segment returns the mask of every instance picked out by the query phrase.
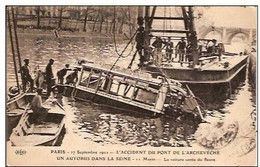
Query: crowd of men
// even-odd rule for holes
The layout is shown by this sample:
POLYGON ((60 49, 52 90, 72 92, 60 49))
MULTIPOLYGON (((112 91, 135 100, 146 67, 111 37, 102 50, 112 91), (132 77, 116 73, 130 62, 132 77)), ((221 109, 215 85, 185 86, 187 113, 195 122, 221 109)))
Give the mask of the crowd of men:
MULTIPOLYGON (((52 67, 55 61, 52 59, 50 59, 45 69, 45 71, 42 71, 39 67, 39 65, 36 66, 34 70, 34 80, 32 77, 29 66, 29 59, 24 59, 24 64, 21 68, 19 72, 20 72, 22 81, 22 86, 23 92, 26 92, 27 86, 29 83, 30 87, 29 91, 34 93, 35 85, 37 89, 41 89, 44 87, 44 83, 46 84, 47 92, 47 97, 50 96, 51 92, 53 92, 53 88, 56 82, 53 71, 52 67)), ((66 64, 65 67, 57 72, 58 84, 63 84, 64 82, 64 78, 69 70, 74 71, 66 77, 66 81, 65 84, 75 84, 78 80, 78 69, 71 69, 69 68, 69 64, 66 64)))
MULTIPOLYGON (((190 42, 186 42, 184 37, 183 36, 174 48, 174 44, 171 40, 171 37, 168 37, 168 39, 163 39, 160 37, 156 37, 155 41, 154 41, 150 47, 151 47, 153 51, 151 53, 152 56, 154 61, 157 65, 161 65, 162 61, 173 62, 173 61, 177 61, 181 63, 181 65, 185 62, 191 62, 193 59, 191 51, 192 51, 191 44, 190 42), (163 55, 162 50, 165 49, 165 55, 163 55), (175 56, 172 55, 175 54, 175 56)), ((213 39, 214 40, 203 41, 199 41, 198 44, 198 48, 197 48, 200 55, 203 54, 206 56, 209 56, 216 55, 218 51, 218 47, 217 40, 213 39)))

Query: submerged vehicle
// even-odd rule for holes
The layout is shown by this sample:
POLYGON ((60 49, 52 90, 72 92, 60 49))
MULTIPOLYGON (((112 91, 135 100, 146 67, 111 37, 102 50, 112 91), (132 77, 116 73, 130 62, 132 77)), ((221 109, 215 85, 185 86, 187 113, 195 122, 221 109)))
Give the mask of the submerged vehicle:
POLYGON ((182 85, 174 80, 161 77, 160 79, 139 77, 91 65, 83 64, 81 68, 81 72, 79 80, 75 85, 61 84, 57 85, 58 90, 66 96, 85 101, 88 100, 113 107, 117 107, 125 110, 137 112, 152 113, 155 115, 165 114, 173 116, 183 114, 185 113, 194 115, 197 118, 203 119, 202 109, 199 105, 196 98, 188 87, 183 89, 182 85))
POLYGON ((14 128, 10 137, 11 144, 15 146, 55 146, 59 140, 62 131, 65 127, 65 111, 57 101, 46 101, 43 105, 48 106, 49 110, 44 123, 35 123, 35 120, 33 112, 30 108, 30 103, 27 104, 19 121, 18 125, 14 128))

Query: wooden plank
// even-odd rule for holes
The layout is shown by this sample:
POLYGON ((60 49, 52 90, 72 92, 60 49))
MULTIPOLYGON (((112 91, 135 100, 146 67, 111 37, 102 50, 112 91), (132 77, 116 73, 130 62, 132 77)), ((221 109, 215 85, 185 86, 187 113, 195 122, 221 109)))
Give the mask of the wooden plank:
POLYGON ((154 29, 151 29, 150 32, 159 32, 172 33, 190 33, 190 31, 186 30, 160 30, 156 29, 158 30, 154 29))
POLYGON ((152 12, 150 19, 149 28, 151 28, 151 27, 155 13, 156 9, 156 6, 154 6, 152 12))
POLYGON ((136 90, 135 91, 138 81, 136 80, 135 82, 133 91, 131 96, 131 100, 133 100, 134 95, 136 90))
MULTIPOLYGON (((184 20, 184 17, 153 17, 153 19, 162 20, 184 20)), ((189 19, 189 18, 188 17, 188 19, 189 19)))
MULTIPOLYGON (((86 87, 88 88, 90 83, 91 77, 93 73, 93 69, 91 67, 91 72, 89 74, 86 87)), ((84 71, 84 70, 83 69, 83 71, 84 71)))

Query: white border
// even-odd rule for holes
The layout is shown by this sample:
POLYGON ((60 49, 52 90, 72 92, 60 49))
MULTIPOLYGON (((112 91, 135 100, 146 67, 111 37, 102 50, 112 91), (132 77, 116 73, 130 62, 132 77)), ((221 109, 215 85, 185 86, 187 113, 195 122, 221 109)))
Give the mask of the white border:
MULTIPOLYGON (((1 23, 0 30, 1 34, 0 43, 0 49, 1 53, 0 60, 0 75, 2 79, 0 83, 1 92, 0 97, 1 104, 0 117, 1 142, 0 149, 2 151, 0 155, 0 166, 5 166, 5 143, 6 145, 5 138, 5 90, 6 92, 5 85, 5 56, 6 58, 5 51, 5 23, 6 25, 5 16, 5 6, 8 5, 96 5, 131 5, 135 6, 140 5, 194 5, 238 5, 244 6, 245 5, 258 5, 259 7, 260 1, 258 0, 246 0, 248 1, 242 0, 220 0, 216 1, 202 0, 172 0, 173 1, 165 0, 148 0, 150 1, 144 0, 119 1, 105 0, 89 0, 85 1, 81 0, 64 0, 61 2, 46 0, 48 1, 38 0, 14 0, 5 2, 2 0, 0 3, 0 16, 1 20, 0 25, 1 23)), ((258 13, 258 24, 259 22, 259 11, 258 13)), ((259 50, 259 44, 257 41, 258 45, 259 50)), ((259 30, 259 27, 256 28, 259 30)), ((259 65, 259 60, 258 63, 259 65)))

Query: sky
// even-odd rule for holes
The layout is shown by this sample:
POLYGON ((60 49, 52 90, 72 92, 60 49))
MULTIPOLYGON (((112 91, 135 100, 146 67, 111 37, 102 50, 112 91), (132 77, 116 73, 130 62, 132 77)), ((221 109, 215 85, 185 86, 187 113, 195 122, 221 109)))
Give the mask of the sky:
MULTIPOLYGON (((257 22, 257 8, 252 6, 251 7, 231 6, 221 6, 215 7, 217 6, 204 7, 196 6, 195 9, 194 16, 196 17, 198 12, 203 14, 202 18, 198 19, 194 19, 198 21, 196 21, 196 26, 206 25, 207 26, 225 27, 244 28, 256 28, 257 22)), ((176 7, 166 7, 166 9, 163 7, 158 7, 157 10, 156 15, 163 16, 173 16, 180 15, 181 12, 179 7, 177 10, 176 7)), ((171 22, 171 24, 179 24, 183 25, 183 22, 176 23, 176 20, 175 23, 171 22)), ((168 26, 170 24, 169 20, 168 22, 168 26)))
POLYGON ((256 28, 257 20, 257 8, 255 7, 233 7, 229 6, 231 7, 211 7, 208 9, 204 9, 204 15, 205 19, 212 20, 211 22, 212 26, 223 27, 221 26, 228 27, 248 28, 256 28))

